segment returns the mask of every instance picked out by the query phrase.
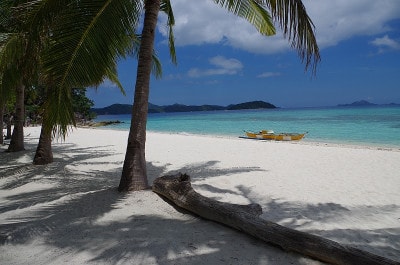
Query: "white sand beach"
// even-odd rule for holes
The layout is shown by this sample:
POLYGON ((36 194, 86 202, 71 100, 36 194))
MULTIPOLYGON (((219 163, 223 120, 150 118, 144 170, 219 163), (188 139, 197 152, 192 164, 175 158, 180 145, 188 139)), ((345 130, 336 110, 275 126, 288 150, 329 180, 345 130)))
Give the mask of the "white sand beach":
MULTIPOLYGON (((40 131, 39 127, 25 128, 26 151, 15 153, 4 153, 6 146, 0 148, 0 264, 237 264, 323 264, 296 254, 286 252, 239 232, 175 208, 150 190, 128 193, 117 192, 128 135, 127 131, 79 128, 73 130, 64 142, 54 142, 54 163, 44 166, 33 166, 32 162, 40 131)), ((146 155, 150 183, 159 176, 181 172, 191 175, 193 188, 203 195, 222 201, 241 204, 258 203, 263 207, 263 218, 288 227, 311 233, 400 262, 400 150, 303 142, 294 143, 254 141, 245 139, 156 133, 150 132, 147 136, 146 155)))

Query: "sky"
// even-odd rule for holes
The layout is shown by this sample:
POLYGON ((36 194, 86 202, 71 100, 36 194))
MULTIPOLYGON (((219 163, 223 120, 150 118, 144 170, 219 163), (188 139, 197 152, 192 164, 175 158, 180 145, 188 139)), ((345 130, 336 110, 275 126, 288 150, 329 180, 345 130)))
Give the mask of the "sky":
MULTIPOLYGON (((315 76, 311 71, 305 71, 305 66, 283 35, 278 26, 276 35, 267 37, 259 34, 253 26, 243 19, 233 15, 210 0, 189 1, 185 0, 171 0, 175 20, 174 33, 178 65, 171 64, 167 43, 166 15, 160 14, 156 36, 155 50, 163 65, 163 75, 161 79, 151 78, 149 102, 159 105, 181 104, 190 105, 210 104, 223 106, 257 100, 262 100, 283 108, 334 106, 361 100, 365 100, 378 104, 400 103, 400 0, 303 0, 306 9, 315 26, 315 31, 321 57, 315 76)), ((126 96, 122 95, 117 87, 107 80, 96 89, 88 89, 88 97, 94 101, 96 107, 104 107, 115 103, 132 104, 133 100, 137 62, 134 57, 119 61, 118 66, 119 78, 126 92, 126 96)))

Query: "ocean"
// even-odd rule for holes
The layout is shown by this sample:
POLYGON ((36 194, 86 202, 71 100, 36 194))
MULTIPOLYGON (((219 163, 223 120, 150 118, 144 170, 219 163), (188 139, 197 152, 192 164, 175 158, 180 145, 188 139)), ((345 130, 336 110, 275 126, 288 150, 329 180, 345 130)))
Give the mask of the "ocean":
MULTIPOLYGON (((272 130, 276 132, 295 132, 300 133, 309 132, 302 141, 373 146, 389 148, 400 148, 400 106, 370 106, 368 107, 337 107, 315 108, 277 109, 221 111, 170 113, 149 114, 147 126, 148 131, 184 134, 211 135, 221 137, 235 137, 244 136, 244 130, 259 131, 263 129, 272 130)), ((117 120, 124 122, 106 127, 111 129, 129 130, 130 124, 130 115, 99 115, 95 121, 117 120)))

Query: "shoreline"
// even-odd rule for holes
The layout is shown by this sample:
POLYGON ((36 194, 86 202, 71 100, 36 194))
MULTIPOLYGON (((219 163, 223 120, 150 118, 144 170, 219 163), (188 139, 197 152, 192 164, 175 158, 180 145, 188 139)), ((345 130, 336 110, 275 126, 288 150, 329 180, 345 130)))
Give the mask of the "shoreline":
MULTIPOLYGON (((0 153, 0 207, 0 255, 5 264, 57 264, 67 262, 74 264, 270 264, 322 265, 322 263, 280 250, 231 229, 178 210, 151 191, 144 191, 121 194, 116 191, 121 174, 126 147, 128 132, 101 128, 78 128, 69 133, 65 142, 53 142, 54 163, 44 166, 32 166, 32 161, 41 127, 30 127, 25 130, 27 150, 17 153, 0 153)), ((178 172, 191 175, 193 188, 202 195, 221 201, 240 204, 259 203, 263 211, 261 217, 284 226, 314 234, 398 261, 400 256, 400 163, 400 151, 306 143, 250 141, 246 139, 160 133, 149 132, 147 136, 146 155, 149 184, 157 177, 178 172)))
MULTIPOLYGON (((360 149, 366 149, 385 150, 389 151, 400 152, 400 146, 375 143, 360 143, 348 141, 337 141, 333 140, 329 141, 319 141, 311 140, 306 138, 299 141, 282 141, 260 140, 252 140, 255 141, 270 143, 282 143, 311 145, 331 147, 344 147, 360 149)), ((148 130, 146 134, 154 134, 184 136, 195 136, 208 138, 227 139, 240 139, 241 135, 236 136, 230 135, 204 134, 199 134, 184 132, 169 132, 148 130)), ((101 130, 109 130, 122 131, 129 132, 129 129, 121 128, 115 128, 104 126, 78 126, 75 129, 81 128, 101 130)), ((251 141, 251 139, 241 139, 246 140, 251 141)))
MULTIPOLYGON (((317 142, 354 145, 400 149, 400 139, 398 133, 398 120, 400 108, 354 108, 317 108, 312 110, 292 110, 273 112, 259 110, 245 111, 239 111, 234 113, 214 112, 206 114, 194 112, 182 113, 169 113, 158 116, 149 116, 147 127, 148 131, 154 131, 201 135, 236 137, 243 136, 243 129, 256 131, 263 129, 271 129, 277 132, 285 131, 298 133, 309 132, 301 142, 317 142)), ((97 120, 117 120, 125 121, 126 125, 114 126, 129 130, 130 118, 129 114, 128 115, 99 116, 97 120)))

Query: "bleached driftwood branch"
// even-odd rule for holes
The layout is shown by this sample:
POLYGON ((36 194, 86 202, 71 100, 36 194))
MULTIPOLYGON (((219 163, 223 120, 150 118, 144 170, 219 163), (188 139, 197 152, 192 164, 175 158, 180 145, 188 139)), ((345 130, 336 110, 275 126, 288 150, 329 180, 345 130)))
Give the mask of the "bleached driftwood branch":
POLYGON ((198 215, 202 217, 225 225, 234 228, 266 242, 278 246, 287 251, 296 252, 315 259, 332 264, 357 265, 395 264, 400 265, 400 263, 353 247, 345 246, 331 240, 307 233, 288 228, 266 220, 259 217, 262 213, 261 206, 257 204, 241 205, 219 202, 201 195, 191 187, 190 178, 187 174, 179 174, 172 176, 164 176, 156 179, 153 183, 152 187, 153 191, 165 197, 178 206, 198 215))

